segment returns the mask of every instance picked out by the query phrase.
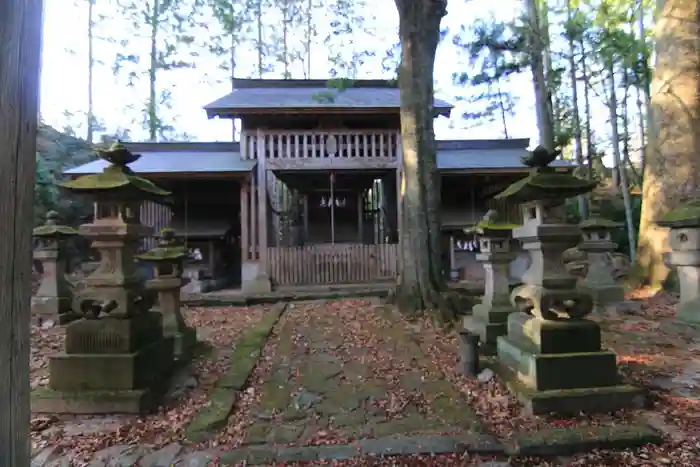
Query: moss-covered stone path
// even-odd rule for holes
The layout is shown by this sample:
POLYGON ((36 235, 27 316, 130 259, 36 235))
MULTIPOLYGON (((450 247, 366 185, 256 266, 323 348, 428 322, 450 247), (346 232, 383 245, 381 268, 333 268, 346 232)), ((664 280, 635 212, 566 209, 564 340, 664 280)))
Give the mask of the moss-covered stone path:
POLYGON ((481 432, 479 420, 455 388, 421 351, 418 345, 407 337, 388 312, 365 299, 310 302, 290 305, 278 324, 276 339, 264 350, 264 362, 248 394, 256 395, 231 416, 232 424, 243 419, 248 421, 241 440, 243 445, 311 445, 343 443, 365 438, 382 438, 401 435, 475 435, 481 432))

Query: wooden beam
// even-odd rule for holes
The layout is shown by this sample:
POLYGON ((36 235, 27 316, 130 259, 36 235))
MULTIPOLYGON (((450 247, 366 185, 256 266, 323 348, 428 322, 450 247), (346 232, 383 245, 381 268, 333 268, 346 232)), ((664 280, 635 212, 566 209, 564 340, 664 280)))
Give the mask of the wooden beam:
POLYGON ((241 259, 245 262, 249 260, 250 253, 249 242, 249 231, 250 227, 249 220, 249 203, 248 199, 249 189, 249 182, 246 180, 241 183, 240 194, 240 223, 241 255, 241 259))
POLYGON ((326 158, 304 158, 282 159, 266 159, 267 168, 271 170, 352 170, 381 169, 393 169, 397 167, 398 163, 397 159, 393 158, 349 158, 330 157, 326 158))
POLYGON ((258 130, 257 139, 257 148, 258 202, 258 212, 257 221, 259 253, 260 271, 267 272, 267 250, 268 244, 267 233, 267 171, 265 153, 265 139, 262 131, 258 130))
POLYGON ((2 408, 0 412, 0 465, 22 467, 30 465, 30 390, 29 373, 33 198, 37 128, 39 105, 42 8, 42 0, 2 0, 0 4, 0 108, 0 240, 0 347, 0 401, 2 408))

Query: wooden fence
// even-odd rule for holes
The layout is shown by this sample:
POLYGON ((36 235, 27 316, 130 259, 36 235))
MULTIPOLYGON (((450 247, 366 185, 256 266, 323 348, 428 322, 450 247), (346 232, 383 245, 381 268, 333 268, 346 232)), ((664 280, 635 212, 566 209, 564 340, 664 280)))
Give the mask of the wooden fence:
POLYGON ((271 247, 267 249, 269 274, 275 285, 315 285, 363 283, 397 278, 397 244, 379 244, 375 245, 359 244, 318 244, 299 247, 271 247))

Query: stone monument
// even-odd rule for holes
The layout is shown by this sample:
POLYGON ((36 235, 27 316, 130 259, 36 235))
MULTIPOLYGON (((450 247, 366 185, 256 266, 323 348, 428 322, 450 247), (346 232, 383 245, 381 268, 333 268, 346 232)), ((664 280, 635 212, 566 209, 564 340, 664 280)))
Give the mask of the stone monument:
POLYGON ((79 234, 76 229, 58 223, 58 213, 54 211, 48 211, 46 218, 46 223, 33 229, 33 235, 37 240, 39 244, 34 253, 34 258, 41 262, 43 272, 38 290, 32 298, 32 316, 40 320, 57 320, 59 324, 65 324, 71 321, 75 316, 71 311, 73 295, 73 286, 66 276, 65 249, 65 240, 79 234))
POLYGON ((579 288, 590 294, 593 300, 595 311, 599 313, 610 312, 614 313, 617 305, 624 300, 624 287, 616 282, 612 274, 611 254, 616 250, 617 244, 612 241, 612 231, 621 228, 623 224, 606 219, 600 216, 591 205, 591 216, 579 224, 584 240, 579 244, 578 249, 586 254, 587 267, 585 276, 579 284, 579 288))
POLYGON ((666 214, 657 223, 660 227, 669 228, 668 241, 671 251, 665 254, 665 262, 670 267, 675 265, 680 291, 680 301, 677 307, 676 320, 681 323, 700 327, 700 201, 692 201, 681 205, 666 214))
POLYGON ((92 223, 82 225, 78 232, 92 241, 92 245, 100 254, 99 266, 85 281, 86 288, 74 296, 73 310, 81 314, 83 318, 66 325, 65 352, 51 356, 49 366, 49 389, 34 391, 32 403, 34 412, 93 414, 108 413, 142 413, 155 408, 166 389, 168 376, 173 364, 173 338, 164 338, 161 314, 150 311, 156 295, 146 290, 144 280, 138 275, 134 256, 141 238, 149 234, 152 229, 140 223, 140 208, 143 200, 159 200, 169 193, 135 174, 127 165, 140 158, 118 143, 108 150, 98 154, 110 164, 100 173, 83 176, 60 185, 66 191, 91 196, 94 201, 94 218, 92 223))
POLYGON ((584 318, 592 311, 593 301, 590 294, 576 290, 576 278, 567 273, 562 260, 563 252, 577 243, 581 234, 579 226, 566 224, 561 207, 566 198, 589 192, 595 187, 594 183, 557 170, 548 166, 557 155, 538 146, 523 162, 531 168, 530 175, 510 186, 495 198, 523 204, 523 226, 514 231, 514 238, 521 240, 524 249, 530 252, 531 266, 523 276, 523 284, 512 291, 511 304, 520 310, 508 316, 507 335, 498 338, 496 369, 528 411, 535 414, 555 412, 565 414, 614 410, 639 405, 642 401, 641 392, 635 388, 621 384, 617 371, 615 353, 601 349, 601 331, 599 325, 584 318))
POLYGON ((476 255, 476 259, 482 262, 485 270, 485 286, 482 302, 473 307, 472 316, 464 316, 464 327, 479 335, 481 343, 480 353, 484 355, 495 355, 497 337, 506 334, 508 315, 517 310, 510 304, 509 273, 510 263, 515 258, 515 254, 511 249, 512 231, 519 226, 500 222, 496 211, 490 210, 484 217, 472 230, 479 235, 479 244, 481 252, 476 255))
POLYGON ((157 246, 144 254, 138 255, 138 259, 153 266, 154 277, 146 282, 147 289, 157 292, 158 296, 158 311, 163 315, 163 331, 165 336, 174 339, 174 358, 182 363, 191 359, 193 347, 196 343, 196 330, 187 326, 181 311, 180 288, 187 283, 188 279, 182 277, 184 259, 186 258, 187 252, 183 244, 176 238, 174 229, 163 229, 157 246))

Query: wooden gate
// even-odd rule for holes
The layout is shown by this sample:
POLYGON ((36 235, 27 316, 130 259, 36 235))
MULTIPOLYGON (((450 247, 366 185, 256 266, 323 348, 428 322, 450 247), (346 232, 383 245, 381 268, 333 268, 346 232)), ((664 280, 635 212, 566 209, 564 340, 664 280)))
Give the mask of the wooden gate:
POLYGON ((395 279, 397 274, 397 244, 356 244, 348 243, 346 244, 320 244, 297 247, 271 247, 267 249, 269 274, 274 284, 279 285, 322 285, 363 283, 395 279))

